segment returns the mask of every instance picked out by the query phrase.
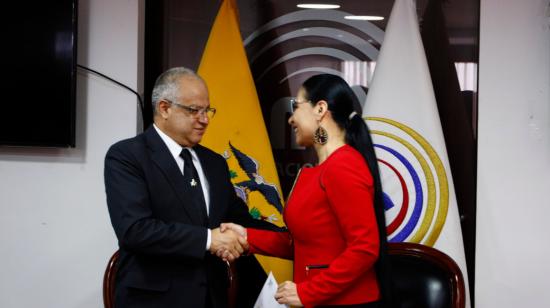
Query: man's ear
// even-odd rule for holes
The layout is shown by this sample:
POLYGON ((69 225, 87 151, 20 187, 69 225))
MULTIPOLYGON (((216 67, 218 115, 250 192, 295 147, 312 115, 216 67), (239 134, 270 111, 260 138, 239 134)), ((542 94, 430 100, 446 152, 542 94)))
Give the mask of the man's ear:
POLYGON ((157 114, 158 114, 164 119, 166 119, 168 116, 168 109, 170 108, 171 104, 164 100, 160 100, 157 104, 157 114))

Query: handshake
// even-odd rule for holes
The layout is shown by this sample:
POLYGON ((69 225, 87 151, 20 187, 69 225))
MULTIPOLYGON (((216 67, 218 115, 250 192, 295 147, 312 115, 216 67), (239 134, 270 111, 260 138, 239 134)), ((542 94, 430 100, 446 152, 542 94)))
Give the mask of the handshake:
POLYGON ((220 227, 212 230, 211 233, 211 243, 209 251, 226 261, 233 261, 247 251, 249 247, 247 240, 247 232, 245 228, 237 224, 231 223, 222 223, 220 227))

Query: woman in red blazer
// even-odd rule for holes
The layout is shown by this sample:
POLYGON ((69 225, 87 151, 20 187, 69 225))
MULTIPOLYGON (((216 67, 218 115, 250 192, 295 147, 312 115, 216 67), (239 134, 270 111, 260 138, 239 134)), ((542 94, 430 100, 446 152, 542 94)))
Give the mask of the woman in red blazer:
POLYGON ((253 229, 244 230, 233 224, 226 224, 221 228, 233 228, 247 235, 250 252, 294 260, 294 282, 285 282, 280 285, 276 297, 278 303, 309 307, 333 306, 344 307, 382 307, 381 284, 380 257, 385 255, 386 243, 385 224, 380 182, 375 153, 368 129, 360 114, 354 111, 355 95, 343 79, 333 75, 324 74, 311 77, 304 83, 292 103, 293 113, 289 120, 299 145, 314 148, 319 160, 318 166, 301 169, 285 207, 284 217, 288 232, 276 232, 253 229))

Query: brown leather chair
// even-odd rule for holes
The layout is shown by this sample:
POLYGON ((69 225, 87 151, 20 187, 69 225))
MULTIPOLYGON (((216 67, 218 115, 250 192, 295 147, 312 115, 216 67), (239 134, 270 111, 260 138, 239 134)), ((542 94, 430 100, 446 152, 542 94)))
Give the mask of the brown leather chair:
POLYGON ((465 288, 463 276, 457 264, 449 256, 438 250, 424 245, 409 243, 388 243, 388 249, 393 287, 392 296, 394 306, 400 308, 465 308, 465 288))
POLYGON ((116 267, 118 260, 119 256, 119 252, 117 250, 111 257, 108 262, 104 275, 103 282, 103 299, 105 308, 114 308, 114 293, 115 285, 116 267))
MULTIPOLYGON (((108 262, 104 275, 103 282, 103 299, 105 308, 114 308, 114 299, 115 281, 118 258, 119 258, 119 253, 117 250, 111 257, 108 262)), ((230 285, 228 290, 228 294, 229 308, 235 308, 237 289, 237 278, 235 274, 236 270, 234 264, 231 264, 231 266, 228 266, 228 273, 230 285)))

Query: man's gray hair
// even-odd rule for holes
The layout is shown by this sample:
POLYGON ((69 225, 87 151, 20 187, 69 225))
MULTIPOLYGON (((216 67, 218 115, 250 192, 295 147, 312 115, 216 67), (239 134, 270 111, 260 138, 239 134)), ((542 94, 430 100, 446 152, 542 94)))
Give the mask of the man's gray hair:
POLYGON ((180 88, 179 80, 183 77, 193 77, 202 80, 202 78, 196 74, 193 70, 183 67, 176 67, 168 70, 161 74, 156 80, 152 93, 152 102, 153 112, 155 116, 157 112, 157 106, 159 102, 164 99, 174 102, 178 101, 179 97, 178 96, 180 88))

